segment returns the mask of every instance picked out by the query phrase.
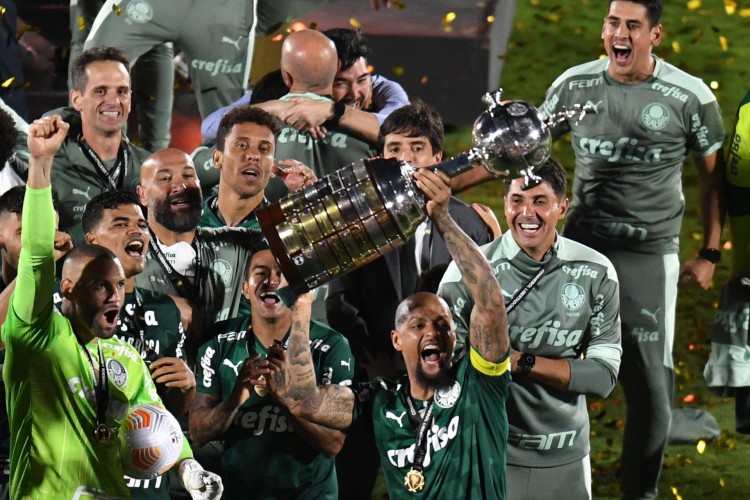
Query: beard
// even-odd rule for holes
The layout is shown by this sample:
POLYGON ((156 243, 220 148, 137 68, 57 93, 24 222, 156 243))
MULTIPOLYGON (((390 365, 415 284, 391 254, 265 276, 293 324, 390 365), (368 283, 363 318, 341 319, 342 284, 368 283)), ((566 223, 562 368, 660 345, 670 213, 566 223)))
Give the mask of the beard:
POLYGON ((199 189, 198 188, 186 189, 181 196, 187 198, 188 208, 180 213, 175 213, 172 208, 171 202, 173 197, 169 197, 164 201, 159 200, 154 202, 152 207, 155 220, 169 230, 176 232, 187 232, 196 229, 200 221, 202 214, 202 195, 199 189))
POLYGON ((451 379, 449 375, 450 373, 451 361, 441 362, 440 371, 434 375, 427 374, 423 369, 421 364, 417 364, 416 373, 417 383, 424 388, 435 390, 450 383, 451 379))

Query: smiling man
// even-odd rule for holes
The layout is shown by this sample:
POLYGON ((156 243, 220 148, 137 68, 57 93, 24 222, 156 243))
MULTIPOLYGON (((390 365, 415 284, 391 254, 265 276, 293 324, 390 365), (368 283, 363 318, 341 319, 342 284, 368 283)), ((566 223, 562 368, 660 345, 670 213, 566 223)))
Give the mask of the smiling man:
MULTIPOLYGON (((69 127, 58 115, 37 120, 29 126, 28 149, 30 153, 28 187, 24 201, 21 254, 15 288, 2 334, 6 349, 3 377, 6 383, 11 433, 10 498, 66 498, 93 497, 126 498, 130 495, 123 479, 121 441, 118 437, 122 421, 130 406, 143 403, 162 405, 148 371, 136 351, 129 345, 115 338, 118 316, 124 304, 126 278, 121 263, 111 251, 99 245, 84 244, 69 252, 63 267, 61 284, 62 314, 55 313, 53 304, 55 224, 50 182, 53 159, 69 127)), ((219 498, 222 490, 220 477, 205 471, 194 461, 188 444, 185 440, 179 464, 180 477, 194 498, 219 498)))
POLYGON ((572 200, 563 234, 606 254, 619 273, 621 298, 623 363, 619 376, 628 406, 623 445, 621 482, 624 498, 654 498, 670 423, 674 384, 672 349, 674 338, 675 312, 678 279, 708 288, 719 256, 721 226, 724 207, 721 146, 726 135, 716 97, 703 82, 654 55, 652 50, 663 41, 660 0, 611 0, 600 34, 608 57, 567 69, 551 86, 540 111, 548 116, 574 104, 590 104, 596 111, 579 120, 571 118, 552 128, 555 139, 570 132, 576 161, 572 200), (678 246, 685 200, 681 190, 683 165, 689 151, 693 154, 700 184, 700 207, 703 226, 703 246, 696 259, 686 261, 679 271, 678 246))
MULTIPOLYGON (((499 239, 481 249, 489 261, 496 277, 502 280, 509 323, 513 380, 507 405, 509 426, 507 479, 509 499, 591 499, 591 470, 589 456, 589 423, 585 395, 607 396, 614 386, 621 356, 618 285, 614 268, 604 256, 582 245, 557 235, 556 224, 565 217, 568 207, 565 170, 556 160, 549 160, 534 171, 543 181, 534 188, 524 190, 522 178, 506 182, 504 205, 509 230, 499 239)), ((451 307, 460 340, 466 338, 473 299, 462 282, 462 272, 452 263, 445 275, 438 292, 451 307)))
MULTIPOLYGON (((102 47, 85 51, 73 62, 71 73, 73 86, 70 92, 70 98, 73 108, 64 108, 52 111, 47 114, 59 114, 71 125, 71 129, 54 158, 55 167, 52 171, 53 192, 60 217, 60 229, 71 233, 75 242, 83 242, 80 221, 86 204, 101 192, 121 189, 135 191, 142 161, 148 156, 148 152, 130 143, 124 133, 131 107, 131 93, 129 64, 123 53, 114 47, 102 47)), ((26 134, 20 133, 17 145, 17 159, 27 162, 29 154, 26 144, 26 134)), ((20 174, 25 177, 25 162, 20 174)))
MULTIPOLYGON (((252 256, 243 285, 243 293, 252 305, 252 316, 242 316, 216 325, 215 330, 218 334, 201 347, 197 363, 199 391, 190 415, 190 435, 194 442, 200 444, 212 439, 224 440, 225 448, 222 458, 222 467, 228 498, 241 498, 252 490, 254 498, 314 498, 336 500, 338 493, 333 458, 343 446, 345 436, 343 432, 307 422, 291 414, 281 401, 268 394, 262 376, 269 347, 274 344, 287 345, 292 324, 292 314, 275 293, 282 283, 281 272, 270 250, 261 250, 252 256)), ((353 375, 354 361, 346 339, 322 323, 310 321, 311 345, 315 377, 322 384, 349 385, 353 375)))
POLYGON ((391 336, 394 348, 403 353, 407 374, 396 383, 380 379, 350 388, 333 385, 320 386, 311 367, 309 320, 312 300, 311 293, 300 297, 292 307, 292 328, 287 356, 277 350, 270 358, 269 384, 276 395, 292 413, 323 425, 341 429, 349 428, 355 418, 371 416, 387 488, 392 498, 472 498, 505 499, 505 456, 507 433, 505 406, 509 382, 508 327, 500 285, 495 279, 486 279, 493 271, 477 247, 450 218, 448 207, 450 192, 447 175, 423 169, 414 174, 417 185, 427 196, 427 209, 461 271, 471 295, 470 353, 454 364, 451 359, 457 336, 447 303, 434 294, 422 292, 409 296, 398 307, 391 336))

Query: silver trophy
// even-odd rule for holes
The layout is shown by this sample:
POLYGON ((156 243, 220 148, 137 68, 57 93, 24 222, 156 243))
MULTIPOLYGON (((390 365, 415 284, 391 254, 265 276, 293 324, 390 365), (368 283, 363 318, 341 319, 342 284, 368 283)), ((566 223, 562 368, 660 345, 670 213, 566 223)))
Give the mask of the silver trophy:
MULTIPOLYGON (((257 218, 275 257, 292 289, 299 293, 304 293, 369 262, 383 254, 402 246, 427 216, 425 197, 412 180, 415 168, 405 162, 392 159, 364 159, 337 171, 271 205, 258 209, 257 218)), ((432 167, 453 177, 481 165, 494 177, 513 178, 522 177, 528 187, 538 182, 533 170, 549 158, 552 134, 535 106, 522 101, 500 102, 501 90, 484 95, 483 101, 488 107, 473 124, 473 148, 432 167)))

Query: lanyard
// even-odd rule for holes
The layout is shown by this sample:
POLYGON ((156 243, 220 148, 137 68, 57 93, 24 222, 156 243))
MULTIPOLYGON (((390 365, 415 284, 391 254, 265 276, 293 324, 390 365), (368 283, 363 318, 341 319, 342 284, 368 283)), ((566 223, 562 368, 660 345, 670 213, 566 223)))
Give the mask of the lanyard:
MULTIPOLYGON (((235 227, 242 227, 245 222, 252 220, 256 218, 255 214, 255 210, 265 207, 270 202, 264 197, 261 201, 259 205, 239 222, 235 227)), ((216 196, 211 199, 209 203, 209 207, 219 221, 227 227, 227 224, 218 208, 218 196, 216 196)))
POLYGON ((138 337, 135 346, 147 364, 156 359, 159 355, 155 350, 148 346, 146 332, 145 309, 137 288, 133 290, 134 304, 134 314, 129 314, 126 307, 121 314, 121 321, 127 326, 128 331, 137 332, 138 337))
POLYGON ((555 250, 552 247, 549 251, 550 255, 549 259, 512 299, 511 301, 506 304, 506 314, 509 314, 525 297, 536 285, 543 275, 548 272, 551 268, 558 260, 555 250))
POLYGON ((200 246, 197 232, 195 236, 195 240, 193 245, 196 253, 195 262, 195 271, 194 284, 188 278, 178 273, 169 262, 161 249, 157 238, 150 227, 148 229, 152 244, 149 246, 149 251, 155 258, 180 296, 193 300, 198 299, 199 279, 200 274, 202 271, 201 267, 202 261, 200 251, 200 246))
POLYGON ((116 161, 111 170, 108 170, 102 161, 96 153, 85 140, 85 138, 81 136, 78 141, 81 150, 87 158, 96 168, 99 173, 107 182, 108 188, 106 190, 115 191, 121 188, 128 159, 128 152, 124 142, 125 141, 121 141, 116 161))
POLYGON ((418 426, 416 434, 414 457, 410 471, 406 474, 404 484, 408 491, 412 493, 416 493, 422 490, 425 484, 425 480, 423 472, 424 466, 424 462, 427 452, 427 432, 431 425, 434 403, 434 397, 429 400, 426 407, 424 418, 420 417, 413 399, 408 393, 408 387, 407 389, 406 400, 409 418, 411 423, 418 426))
POLYGON ((106 426, 106 413, 109 403, 109 391, 107 369, 102 349, 101 344, 97 342, 99 366, 99 375, 97 376, 92 356, 84 344, 83 348, 91 367, 94 384, 96 404, 96 423, 94 433, 95 438, 101 443, 106 443, 110 440, 112 432, 110 428, 106 426))

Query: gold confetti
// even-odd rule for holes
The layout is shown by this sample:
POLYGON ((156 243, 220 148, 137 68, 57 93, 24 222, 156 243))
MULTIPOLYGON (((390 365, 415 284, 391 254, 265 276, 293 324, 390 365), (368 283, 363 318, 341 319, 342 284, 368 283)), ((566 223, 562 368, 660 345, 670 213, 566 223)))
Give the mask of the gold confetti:
POLYGON ((405 70, 403 66, 397 66, 392 68, 393 73, 397 76, 403 76, 405 71, 405 70))
POLYGON ((443 22, 444 24, 448 24, 454 21, 457 17, 455 12, 448 12, 444 17, 443 22))
POLYGON ((556 13, 550 13, 549 16, 548 16, 551 21, 556 23, 559 22, 560 18, 560 15, 556 13))
POLYGON ((81 32, 86 31, 86 25, 85 20, 83 16, 78 16, 77 20, 78 30, 81 32))
POLYGON ((719 479, 719 483, 722 488, 725 487, 726 483, 724 478, 723 477, 719 479))
POLYGON ((295 22, 290 25, 290 29, 295 32, 307 29, 307 25, 302 22, 299 21, 295 22))
POLYGON ((271 41, 276 42, 282 41, 284 37, 282 33, 276 35, 271 38, 271 41))
POLYGON ((350 18, 349 23, 350 25, 356 29, 359 29, 361 26, 360 22, 356 19, 354 18, 350 18))
POLYGON ((705 452, 707 445, 706 441, 702 439, 700 440, 699 440, 696 447, 699 454, 703 454, 705 452))
POLYGON ((122 10, 121 9, 118 5, 114 4, 113 4, 112 8, 118 17, 119 16, 122 14, 122 10))
POLYGON ((728 49, 728 41, 726 37, 722 35, 720 35, 719 38, 720 44, 722 48, 723 51, 727 51, 728 49))
POLYGON ((687 8, 690 10, 695 10, 700 8, 702 3, 700 0, 689 0, 687 3, 687 8))
POLYGON ((677 487, 673 486, 670 487, 672 493, 676 500, 682 500, 682 496, 680 495, 678 490, 677 487))
POLYGON ((495 19, 495 16, 491 15, 488 15, 486 19, 487 23, 494 23, 495 19))
POLYGON ((732 241, 729 240, 724 243, 723 248, 725 250, 731 250, 732 248, 732 241))
POLYGON ((366 68, 367 72, 371 74, 375 71, 374 68, 375 67, 371 64, 368 64, 366 68))
POLYGON ((681 49, 681 47, 679 41, 673 41, 672 44, 672 48, 675 53, 680 53, 681 49))
POLYGON ((739 16, 742 17, 750 17, 750 8, 744 8, 739 10, 739 16))
POLYGON ((711 81, 710 84, 710 88, 714 90, 717 90, 719 87, 719 85, 718 81, 711 81))
POLYGON ((6 8, 0 5, 0 20, 1 22, 6 12, 6 8))
POLYGON ((1 84, 0 85, 2 88, 7 89, 14 83, 15 79, 15 77, 11 77, 5 81, 1 84))
POLYGON ((733 15, 736 11, 737 6, 737 2, 730 0, 725 0, 724 2, 725 10, 728 16, 729 15, 733 15))
POLYGON ((421 84, 425 84, 429 82, 429 77, 428 75, 424 75, 420 80, 420 81, 421 84))

